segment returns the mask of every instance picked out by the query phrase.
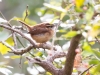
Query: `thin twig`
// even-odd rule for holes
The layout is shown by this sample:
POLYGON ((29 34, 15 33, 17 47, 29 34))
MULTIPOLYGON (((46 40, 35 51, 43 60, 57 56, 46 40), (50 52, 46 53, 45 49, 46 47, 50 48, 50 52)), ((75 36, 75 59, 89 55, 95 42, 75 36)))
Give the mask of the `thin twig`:
POLYGON ((14 47, 16 50, 17 46, 17 42, 15 33, 13 31, 12 35, 14 43, 14 47))
POLYGON ((24 20, 25 21, 28 15, 28 4, 26 7, 26 14, 24 20))
POLYGON ((1 11, 0 12, 1 16, 6 20, 5 16, 3 15, 1 11))
POLYGON ((57 31, 59 24, 60 26, 61 20, 59 18, 59 22, 56 27, 54 36, 52 40, 52 46, 54 46, 54 44, 56 36, 56 29, 57 31))
MULTIPOLYGON (((16 36, 14 32, 12 30, 12 35, 14 43, 14 46, 16 49, 17 45, 16 36)), ((3 15, 1 11, 0 12, 0 13, 5 20, 6 20, 8 24, 8 26, 12 27, 12 26, 9 21, 7 21, 7 20, 4 15, 3 15)))
MULTIPOLYGON (((28 15, 28 4, 26 7, 25 14, 24 21, 24 23, 28 15)), ((23 25, 25 24, 22 24, 22 28, 26 27, 25 28, 27 27, 23 25)))
POLYGON ((95 38, 100 45, 100 42, 96 36, 95 38))
POLYGON ((19 64, 21 65, 22 61, 21 62, 22 58, 22 55, 21 55, 19 64))
POLYGON ((90 67, 85 70, 85 71, 78 75, 82 75, 94 66, 96 65, 91 65, 90 67))
POLYGON ((17 38, 17 39, 21 45, 21 46, 25 48, 25 47, 18 37, 17 38))
POLYGON ((1 11, 0 12, 0 13, 4 19, 5 19, 10 27, 12 27, 12 25, 8 22, 10 21, 7 21, 7 20, 4 15, 3 15, 1 11))
MULTIPOLYGON (((17 38, 21 45, 25 48, 25 47, 18 37, 17 38)), ((31 56, 36 57, 34 55, 29 52, 28 52, 31 56)))
POLYGON ((35 55, 30 52, 27 52, 33 57, 35 57, 35 55))

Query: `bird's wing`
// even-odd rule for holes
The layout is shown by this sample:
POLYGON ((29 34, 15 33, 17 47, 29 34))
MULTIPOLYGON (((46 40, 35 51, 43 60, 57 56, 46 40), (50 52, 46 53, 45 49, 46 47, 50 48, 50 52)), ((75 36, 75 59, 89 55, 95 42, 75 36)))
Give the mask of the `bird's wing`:
POLYGON ((39 27, 35 27, 37 28, 33 28, 32 31, 29 32, 30 34, 35 35, 42 34, 48 32, 48 29, 47 28, 39 27))

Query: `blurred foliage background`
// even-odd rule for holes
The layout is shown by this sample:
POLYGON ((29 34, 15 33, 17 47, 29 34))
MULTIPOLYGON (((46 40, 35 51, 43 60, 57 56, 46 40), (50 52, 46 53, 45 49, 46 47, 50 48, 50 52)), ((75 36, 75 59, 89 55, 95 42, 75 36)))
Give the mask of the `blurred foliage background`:
MULTIPOLYGON (((75 71, 75 72, 83 70, 90 66, 90 65, 95 64, 96 66, 91 69, 90 72, 93 75, 100 75, 100 52, 100 45, 97 41, 95 37, 99 37, 97 38, 100 39, 100 19, 99 15, 98 17, 93 19, 93 15, 96 13, 100 13, 100 0, 2 0, 0 3, 0 10, 8 21, 10 21, 11 25, 19 26, 21 24, 16 21, 16 18, 19 19, 23 20, 25 17, 25 12, 27 4, 28 6, 28 12, 29 14, 26 20, 24 21, 27 22, 29 24, 34 25, 38 23, 44 22, 48 22, 52 23, 53 22, 58 23, 59 21, 59 17, 62 21, 57 31, 57 36, 55 40, 55 45, 59 45, 58 48, 60 50, 66 51, 68 49, 70 42, 71 38, 77 34, 82 33, 83 37, 80 42, 81 54, 82 59, 79 59, 81 62, 78 63, 78 70, 75 69, 73 72, 75 71), (74 31, 71 30, 72 26, 76 26, 80 29, 79 30, 78 32, 74 31)), ((1 51, 0 58, 0 75, 42 75, 52 75, 49 73, 44 71, 44 69, 36 65, 32 66, 31 62, 27 62, 25 58, 25 56, 29 56, 29 54, 28 53, 24 54, 21 60, 22 64, 18 64, 20 63, 20 57, 10 53, 7 53, 9 50, 0 43, 0 53, 1 51), (2 51, 3 50, 5 51, 2 51)), ((12 37, 8 36, 12 33, 11 32, 5 29, 0 28, 0 41, 4 40, 5 41, 11 45, 13 46, 13 44, 12 37)), ((36 57, 40 57, 43 58, 48 56, 42 51, 44 50, 36 51, 35 49, 31 52, 34 53, 36 57)), ((59 59, 61 60, 56 60, 53 63, 56 67, 61 68, 64 66, 65 59, 59 59)), ((17 35, 25 47, 26 46, 30 43, 27 40, 17 35)), ((18 48, 23 48, 23 47, 19 41, 17 39, 18 44, 18 48)), ((0 17, 2 17, 3 18, 1 14, 0 13, 0 17)))

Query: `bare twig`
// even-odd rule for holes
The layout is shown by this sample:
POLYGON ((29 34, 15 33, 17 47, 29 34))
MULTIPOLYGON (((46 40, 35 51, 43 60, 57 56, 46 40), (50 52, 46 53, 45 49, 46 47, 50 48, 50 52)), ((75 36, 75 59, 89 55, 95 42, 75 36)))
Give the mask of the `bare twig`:
MULTIPOLYGON (((14 47, 16 48, 17 46, 16 37, 14 32, 12 30, 12 35, 14 43, 14 47)), ((0 13, 5 20, 6 20, 8 24, 8 26, 12 27, 12 26, 9 21, 7 21, 7 20, 4 15, 3 15, 1 11, 0 12, 0 13)))
POLYGON ((5 16, 3 15, 1 11, 0 12, 1 16, 6 20, 5 16))
POLYGON ((14 48, 17 48, 17 42, 15 33, 13 31, 12 35, 14 43, 14 48))
POLYGON ((7 21, 8 25, 8 26, 12 27, 10 23, 9 24, 9 20, 8 22, 7 20, 4 15, 3 15, 1 11, 0 12, 0 13, 5 20, 7 21))
POLYGON ((95 38, 100 45, 100 42, 96 36, 95 38))
POLYGON ((17 55, 21 55, 30 51, 33 47, 32 45, 29 46, 25 48, 21 49, 15 49, 7 43, 2 41, 1 42, 1 43, 12 50, 13 51, 10 51, 8 52, 13 53, 17 55))
POLYGON ((33 47, 32 45, 29 46, 23 49, 20 49, 16 51, 9 52, 9 53, 13 53, 17 55, 21 55, 30 51, 33 47))
MULTIPOLYGON (((24 21, 24 23, 28 15, 28 4, 26 7, 25 14, 24 21)), ((25 27, 23 23, 22 26, 23 31, 24 29, 23 30, 24 26, 26 29, 26 25, 25 27)))
POLYGON ((22 63, 22 56, 21 54, 19 65, 23 64, 22 63))
POLYGON ((56 27, 54 36, 52 40, 52 46, 54 46, 54 44, 56 36, 56 29, 57 31, 59 24, 60 26, 61 20, 59 18, 59 22, 56 27))
POLYGON ((26 7, 26 14, 24 20, 25 21, 28 15, 28 4, 26 7))
POLYGON ((96 65, 91 65, 90 67, 85 70, 85 71, 78 75, 82 75, 94 66, 96 65))

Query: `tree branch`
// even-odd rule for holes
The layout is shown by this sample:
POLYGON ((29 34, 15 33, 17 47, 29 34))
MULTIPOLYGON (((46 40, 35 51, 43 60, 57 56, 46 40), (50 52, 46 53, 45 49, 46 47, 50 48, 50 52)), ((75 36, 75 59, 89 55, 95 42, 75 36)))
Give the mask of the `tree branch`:
POLYGON ((27 57, 26 57, 29 61, 30 62, 34 62, 32 63, 37 64, 44 68, 45 70, 49 72, 53 75, 60 75, 58 74, 63 72, 61 72, 62 70, 55 67, 51 62, 44 60, 42 60, 38 58, 33 58, 35 59, 27 57))
POLYGON ((68 53, 67 53, 65 65, 64 70, 64 74, 62 75, 71 75, 72 73, 74 60, 76 55, 75 50, 78 46, 80 39, 82 36, 83 35, 80 34, 76 35, 76 36, 72 38, 69 49, 68 48, 68 53))
POLYGON ((14 48, 17 48, 17 43, 16 36, 14 32, 12 32, 12 35, 14 43, 14 48))
POLYGON ((17 55, 21 55, 30 51, 33 47, 32 45, 29 46, 25 48, 21 49, 16 49, 11 46, 7 43, 2 41, 0 41, 1 43, 12 50, 13 51, 8 51, 11 53, 13 53, 17 55))

